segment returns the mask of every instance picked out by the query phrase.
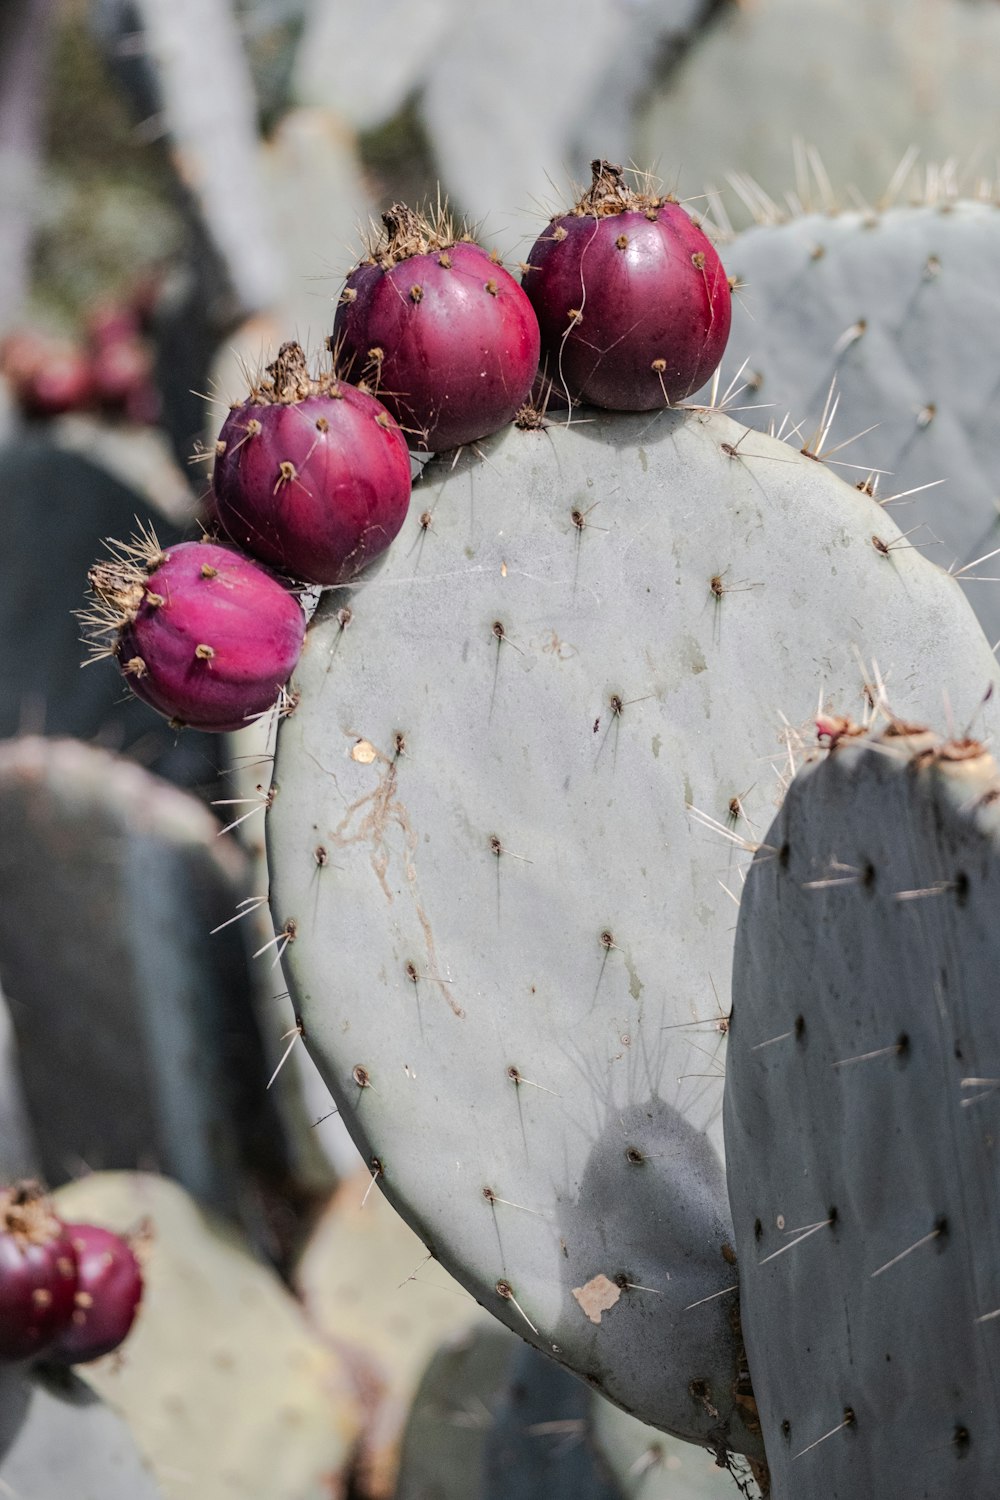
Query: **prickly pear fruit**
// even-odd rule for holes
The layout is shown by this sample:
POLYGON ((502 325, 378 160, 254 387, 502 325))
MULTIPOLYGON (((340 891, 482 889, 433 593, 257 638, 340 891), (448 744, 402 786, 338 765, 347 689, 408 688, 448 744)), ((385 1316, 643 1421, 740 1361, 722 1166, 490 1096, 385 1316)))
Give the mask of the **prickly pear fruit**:
POLYGON ((371 395, 328 374, 313 380, 300 345, 286 342, 248 398, 230 411, 219 435, 213 483, 216 513, 224 530, 235 544, 292 576, 315 584, 332 585, 348 582, 389 546, 405 520, 410 494, 410 461, 404 436, 383 405, 371 395))
POLYGON ((615 410, 649 410, 682 400, 705 382, 722 358, 730 330, 731 300, 727 277, 712 243, 676 200, 629 187, 621 168, 600 160, 592 162, 593 183, 570 213, 554 218, 529 252, 523 283, 540 323, 542 355, 552 381, 572 399, 615 410))
POLYGON ((49 337, 34 330, 28 329, 10 334, 0 347, 0 371, 9 382, 14 399, 25 414, 31 417, 48 418, 85 407, 93 395, 91 367, 86 355, 75 343, 49 337))
POLYGON ((129 1242, 119 1235, 93 1224, 65 1224, 77 1258, 77 1286, 70 1321, 61 1329, 47 1354, 48 1359, 68 1364, 89 1362, 115 1350, 123 1343, 133 1324, 143 1294, 143 1280, 139 1262, 129 1242))
POLYGON ((84 619, 95 638, 95 655, 115 655, 134 693, 176 723, 213 731, 233 731, 273 705, 298 660, 306 621, 297 597, 271 573, 234 549, 208 542, 185 542, 163 552, 151 532, 135 544, 110 544, 114 556, 93 566, 88 577, 95 603, 84 619))
POLYGON ((24 1181, 0 1191, 0 1361, 23 1360, 43 1352, 71 1320, 77 1286, 77 1257, 72 1241, 41 1188, 36 1183, 24 1181))
POLYGON ((356 375, 375 385, 379 396, 419 448, 435 453, 466 444, 499 430, 510 421, 527 398, 539 364, 539 329, 530 302, 513 278, 467 234, 457 232, 445 214, 432 222, 399 203, 382 215, 387 237, 350 273, 337 310, 332 341, 336 356, 356 375))

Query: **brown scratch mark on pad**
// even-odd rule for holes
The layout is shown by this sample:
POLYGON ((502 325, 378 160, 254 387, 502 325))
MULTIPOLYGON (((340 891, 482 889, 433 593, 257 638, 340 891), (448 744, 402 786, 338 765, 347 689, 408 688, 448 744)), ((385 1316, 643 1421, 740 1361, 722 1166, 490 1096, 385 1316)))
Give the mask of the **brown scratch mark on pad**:
POLYGON ((403 869, 414 903, 415 911, 423 931, 427 957, 427 979, 436 985, 456 1017, 465 1018, 465 1011, 448 992, 447 986, 438 976, 435 942, 429 919, 417 895, 415 857, 418 841, 405 806, 397 794, 398 759, 388 756, 367 739, 352 734, 351 759, 362 765, 378 765, 378 783, 372 790, 349 805, 338 824, 330 833, 329 840, 338 850, 367 843, 372 868, 388 903, 392 905, 394 898, 387 876, 393 851, 388 837, 393 827, 400 829, 404 839, 403 869))
POLYGON ((621 1287, 601 1272, 582 1287, 573 1289, 573 1295, 590 1321, 599 1325, 602 1319, 602 1314, 616 1305, 621 1296, 621 1287))

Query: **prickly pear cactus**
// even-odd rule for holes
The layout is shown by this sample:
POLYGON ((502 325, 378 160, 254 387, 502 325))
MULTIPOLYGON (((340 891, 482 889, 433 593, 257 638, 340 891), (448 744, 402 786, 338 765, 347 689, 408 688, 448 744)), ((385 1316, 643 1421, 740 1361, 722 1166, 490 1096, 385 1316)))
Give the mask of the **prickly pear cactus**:
POLYGON ((38 1177, 37 1148, 25 1104, 16 1040, 6 999, 0 990, 0 1178, 5 1184, 21 1178, 38 1177))
POLYGON ((45 1177, 57 1184, 84 1162, 91 1168, 156 1162, 205 1200, 229 1214, 250 1213, 263 1184, 286 1183, 283 1141, 266 1084, 269 1072, 248 1000, 247 966, 238 925, 225 925, 247 900, 245 860, 233 840, 220 840, 216 820, 196 799, 120 757, 78 742, 29 736, 0 744, 0 974, 10 1005, 27 1108, 45 1177))
POLYGON ((436 1500, 482 1500, 483 1453, 493 1434, 498 1409, 516 1366, 522 1346, 519 1339, 492 1319, 442 1343, 428 1362, 416 1389, 404 1432, 397 1485, 392 1500, 423 1500, 432 1494, 436 1500))
POLYGON ((178 541, 179 533, 150 508, 135 485, 114 477, 108 468, 64 448, 46 434, 26 434, 0 446, 0 466, 4 475, 5 545, 0 563, 0 738, 33 732, 92 739, 141 756, 145 766, 185 786, 205 786, 214 782, 220 749, 209 734, 178 735, 152 710, 121 690, 120 671, 110 661, 81 670, 80 625, 73 612, 84 604, 85 582, 98 536, 128 536, 137 523, 156 526, 164 546, 178 541), (23 561, 36 555, 41 545, 45 553, 45 609, 39 609, 39 574, 23 561))
POLYGON ((741 1479, 742 1491, 734 1482, 734 1472, 718 1464, 717 1459, 690 1444, 681 1442, 638 1421, 592 1391, 587 1416, 587 1436, 604 1470, 613 1476, 623 1500, 735 1500, 741 1492, 744 1496, 755 1494, 745 1467, 736 1468, 735 1477, 741 1479))
POLYGON ((581 1500, 735 1500, 737 1493, 731 1474, 698 1448, 643 1425, 592 1391, 491 1319, 442 1344, 425 1369, 407 1421, 394 1500, 480 1500, 568 1496, 581 1500))
POLYGON ((879 737, 856 737, 846 728, 829 756, 800 771, 748 874, 739 918, 725 1102, 726 1152, 740 1266, 743 1323, 776 1500, 879 1495, 888 1499, 993 1493, 998 1459, 996 1393, 1000 1372, 1000 1241, 994 1145, 1000 1041, 993 987, 1000 891, 1000 775, 981 745, 967 739, 947 741, 897 723, 879 737))
MULTIPOLYGON (((756 0, 717 7, 717 22, 686 55, 665 86, 651 91, 645 117, 638 123, 636 160, 653 160, 683 140, 674 191, 684 196, 698 195, 725 170, 740 179, 741 196, 755 206, 763 191, 780 202, 787 184, 794 137, 804 135, 819 152, 834 183, 872 198, 880 193, 904 156, 914 145, 939 160, 974 161, 984 149, 983 119, 989 117, 1000 52, 1000 17, 993 6, 949 0, 756 0), (749 173, 760 188, 744 184, 749 173)), ((745 207, 734 193, 729 200, 737 214, 745 207)))
POLYGON ((77 1500, 162 1500, 162 1495, 123 1420, 103 1403, 87 1383, 68 1370, 30 1370, 22 1366, 0 1367, 0 1493, 32 1500, 64 1500, 71 1495, 77 1500))
POLYGON ((143 1299, 137 1320, 120 1354, 86 1366, 86 1377, 105 1400, 125 1417, 168 1500, 234 1500, 325 1500, 345 1493, 348 1461, 359 1427, 359 1408, 344 1365, 336 1352, 310 1328, 296 1300, 232 1229, 204 1211, 176 1184, 147 1173, 95 1173, 56 1192, 57 1211, 67 1220, 92 1220, 124 1234, 142 1225, 147 1232, 143 1299))
POLYGON ((622 1500, 621 1492, 594 1452, 587 1429, 587 1415, 592 1395, 583 1384, 524 1345, 511 1364, 510 1374, 483 1444, 479 1493, 481 1500, 502 1500, 514 1493, 522 1500, 622 1500))
MULTIPOLYGON (((801 444, 830 455, 846 477, 863 481, 870 471, 883 470, 876 491, 910 541, 942 566, 973 560, 990 549, 983 536, 994 525, 1000 485, 1000 409, 994 395, 1000 382, 1000 356, 993 335, 1000 304, 995 268, 1000 251, 1000 210, 993 202, 944 201, 940 204, 801 216, 779 224, 763 224, 740 233, 727 253, 727 267, 746 287, 734 301, 733 330, 721 378, 749 384, 739 399, 754 427, 778 425, 789 411, 801 444), (832 414, 831 386, 835 380, 836 411, 828 435, 822 433, 824 413, 832 414)), ((996 577, 995 564, 969 570, 969 595, 992 641, 1000 632, 1000 593, 977 576, 996 577)))
POLYGON ((430 1265, 420 1240, 371 1186, 371 1179, 353 1155, 352 1172, 333 1196, 315 1224, 289 1279, 311 1326, 324 1340, 341 1350, 364 1402, 364 1424, 352 1462, 352 1486, 363 1500, 382 1500, 395 1494, 405 1425, 429 1359, 445 1339, 456 1340, 475 1329, 504 1332, 440 1267, 430 1265))
POLYGON ((325 596, 294 681, 301 700, 280 728, 268 827, 272 916, 303 1035, 379 1185, 443 1263, 499 1318, 648 1423, 718 1449, 759 1452, 742 1364, 719 1136, 725 1016, 742 843, 770 820, 784 728, 810 718, 818 698, 845 711, 863 703, 862 661, 877 661, 905 712, 936 711, 945 687, 958 714, 974 711, 997 667, 957 584, 899 542, 891 519, 821 465, 716 413, 667 413, 504 432, 472 452, 429 464, 404 527, 380 572, 355 590, 325 596))

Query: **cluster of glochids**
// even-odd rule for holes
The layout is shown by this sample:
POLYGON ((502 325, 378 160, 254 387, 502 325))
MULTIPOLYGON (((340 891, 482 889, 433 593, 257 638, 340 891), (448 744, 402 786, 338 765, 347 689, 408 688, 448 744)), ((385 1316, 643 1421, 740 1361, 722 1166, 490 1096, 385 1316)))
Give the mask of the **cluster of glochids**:
POLYGON ((472 443, 510 424, 541 426, 546 388, 564 407, 585 404, 626 411, 651 410, 678 402, 702 386, 721 361, 730 328, 730 285, 712 243, 676 200, 629 187, 621 168, 595 161, 592 185, 569 212, 554 217, 523 262, 521 284, 443 212, 427 217, 398 204, 383 215, 384 231, 345 281, 329 343, 336 369, 314 376, 299 345, 287 342, 245 399, 231 408, 217 440, 209 516, 214 536, 163 551, 150 536, 127 546, 112 543, 112 556, 89 574, 96 607, 88 618, 101 652, 115 656, 135 693, 178 724, 220 731, 238 728, 276 703, 295 666, 305 633, 299 587, 347 585, 393 542, 407 514, 411 484, 410 449, 434 454, 472 443))
POLYGON ((118 1349, 130 1332, 143 1294, 143 1279, 135 1244, 99 1226, 60 1221, 49 1198, 37 1183, 21 1182, 0 1191, 0 1362, 12 1362, 39 1359, 64 1365, 90 1362, 118 1349))

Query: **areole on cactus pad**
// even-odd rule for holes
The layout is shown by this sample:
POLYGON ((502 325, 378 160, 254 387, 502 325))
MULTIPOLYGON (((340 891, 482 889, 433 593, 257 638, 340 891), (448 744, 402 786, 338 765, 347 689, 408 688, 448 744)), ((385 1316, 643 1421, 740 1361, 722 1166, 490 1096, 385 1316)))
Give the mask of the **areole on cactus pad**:
POLYGON ((300 1030, 376 1180, 443 1264, 504 1322, 647 1422, 718 1450, 762 1454, 742 1356, 731 1229, 718 1147, 732 931, 741 869, 771 817, 797 732, 817 711, 858 712, 885 674, 901 712, 935 712, 946 690, 957 715, 972 714, 998 667, 957 583, 900 541, 890 516, 823 466, 714 412, 657 412, 500 433, 475 453, 430 462, 417 485, 418 502, 378 576, 324 597, 296 673, 297 707, 281 724, 267 826, 272 914, 300 1030))
POLYGON ((411 447, 438 452, 464 445, 496 431, 510 422, 529 395, 538 366, 540 330, 526 294, 499 262, 441 212, 431 220, 398 203, 382 215, 386 235, 349 275, 336 312, 332 340, 334 356, 352 377, 370 384, 410 437, 411 447))
POLYGON ((717 367, 727 344, 731 317, 730 285, 713 244, 675 199, 628 186, 622 168, 600 160, 592 163, 593 182, 570 213, 556 216, 532 247, 523 270, 523 284, 540 322, 542 357, 549 379, 571 399, 615 410, 643 411, 678 402, 698 389, 717 367))
POLYGON ((389 546, 404 521, 410 495, 410 462, 406 441, 395 420, 374 396, 327 373, 312 378, 302 348, 288 341, 246 399, 230 410, 216 444, 213 490, 217 517, 229 539, 255 556, 295 578, 324 586, 348 581, 389 546))

